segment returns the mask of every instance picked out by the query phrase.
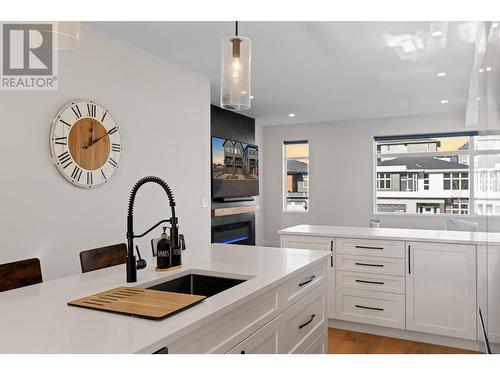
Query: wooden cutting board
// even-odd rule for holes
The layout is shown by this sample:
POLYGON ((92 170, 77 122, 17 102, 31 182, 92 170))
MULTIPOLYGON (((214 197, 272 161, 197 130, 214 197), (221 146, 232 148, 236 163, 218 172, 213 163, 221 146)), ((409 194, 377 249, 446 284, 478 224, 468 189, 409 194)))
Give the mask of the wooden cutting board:
POLYGON ((207 297, 203 296, 152 290, 139 288, 119 287, 69 302, 68 305, 129 315, 149 319, 161 319, 185 309, 201 301, 207 297))

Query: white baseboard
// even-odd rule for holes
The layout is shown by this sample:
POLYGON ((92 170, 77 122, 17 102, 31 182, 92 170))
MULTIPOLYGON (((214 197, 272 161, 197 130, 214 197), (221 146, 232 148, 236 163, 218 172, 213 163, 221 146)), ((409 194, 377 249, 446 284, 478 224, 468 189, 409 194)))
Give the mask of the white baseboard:
MULTIPOLYGON (((392 328, 382 327, 371 325, 333 319, 329 319, 329 327, 353 331, 377 335, 390 337, 433 344, 452 347, 469 350, 484 352, 484 346, 482 342, 437 335, 403 330, 392 328)), ((499 353, 495 350, 496 346, 491 349, 499 353)))

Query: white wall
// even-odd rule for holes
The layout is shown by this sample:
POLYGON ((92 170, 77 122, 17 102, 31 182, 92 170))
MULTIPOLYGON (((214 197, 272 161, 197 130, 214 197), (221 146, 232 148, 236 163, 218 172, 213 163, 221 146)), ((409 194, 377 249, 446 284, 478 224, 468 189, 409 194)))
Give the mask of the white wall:
MULTIPOLYGON (((464 113, 451 113, 424 116, 401 117, 356 121, 341 121, 333 123, 307 124, 284 126, 265 126, 263 131, 264 157, 260 159, 265 167, 263 175, 264 185, 264 243, 268 246, 279 246, 278 230, 295 225, 302 224, 368 226, 370 218, 378 217, 383 227, 394 227, 430 229, 444 229, 446 219, 442 217, 405 217, 390 215, 373 215, 373 136, 464 130, 464 113), (282 213, 282 145, 284 140, 302 140, 309 139, 310 161, 310 210, 306 213, 282 213)), ((495 230, 492 221, 498 224, 498 220, 490 220, 488 230, 495 230)), ((486 230, 485 219, 480 221, 480 230, 486 230)))
MULTIPOLYGON (((43 275, 45 280, 80 272, 78 251, 125 241, 128 196, 132 186, 140 178, 147 175, 155 175, 165 179, 172 188, 176 198, 180 229, 185 234, 189 252, 201 251, 202 246, 210 243, 210 208, 201 208, 201 198, 210 198, 209 139, 210 89, 209 80, 151 55, 86 26, 82 35, 82 48, 70 51, 59 51, 59 91, 0 92, 0 111, 2 115, 2 145, 0 149, 1 171, 0 176, 1 238, 0 263, 31 257, 41 257, 43 275), (49 145, 50 123, 61 106, 75 98, 87 98, 97 101, 109 109, 120 127, 123 146, 120 169, 106 185, 90 190, 74 187, 61 176, 52 162, 49 145)), ((170 215, 167 199, 161 188, 147 184, 140 192, 136 201, 135 230, 140 233, 159 220, 170 215)), ((143 253, 150 253, 149 238, 138 242, 143 253)), ((150 235, 160 234, 160 228, 150 235)))
POLYGON ((264 186, 263 171, 266 165, 262 162, 265 154, 263 144, 263 134, 264 130, 263 127, 256 124, 255 129, 255 143, 259 148, 259 196, 255 198, 255 205, 259 206, 259 210, 256 212, 255 217, 256 225, 255 223, 256 237, 256 245, 263 246, 264 244, 264 186))

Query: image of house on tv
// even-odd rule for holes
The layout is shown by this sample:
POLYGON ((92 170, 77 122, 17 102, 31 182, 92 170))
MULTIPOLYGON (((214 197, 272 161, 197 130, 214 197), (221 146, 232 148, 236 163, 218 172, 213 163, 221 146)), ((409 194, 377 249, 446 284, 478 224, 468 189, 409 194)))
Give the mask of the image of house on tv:
POLYGON ((254 146, 245 144, 237 141, 225 140, 223 144, 224 154, 224 175, 218 178, 252 179, 258 177, 258 149, 254 146))

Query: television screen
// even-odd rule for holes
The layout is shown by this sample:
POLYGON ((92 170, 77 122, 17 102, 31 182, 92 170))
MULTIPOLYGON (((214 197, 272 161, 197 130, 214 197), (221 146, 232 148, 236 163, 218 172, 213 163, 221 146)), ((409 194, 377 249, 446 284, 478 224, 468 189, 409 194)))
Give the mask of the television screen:
POLYGON ((212 137, 212 198, 247 197, 259 195, 259 184, 258 177, 259 173, 258 154, 258 146, 247 144, 242 142, 216 137, 212 137))

